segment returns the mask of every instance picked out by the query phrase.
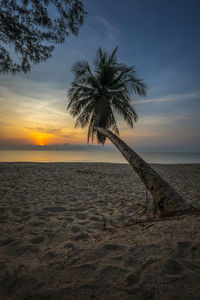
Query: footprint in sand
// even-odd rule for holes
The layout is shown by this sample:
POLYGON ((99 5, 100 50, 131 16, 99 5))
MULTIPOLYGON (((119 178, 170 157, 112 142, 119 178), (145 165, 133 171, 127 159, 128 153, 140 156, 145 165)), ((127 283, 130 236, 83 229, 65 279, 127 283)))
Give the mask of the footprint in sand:
POLYGON ((128 275, 127 276, 125 280, 125 281, 127 285, 127 286, 131 286, 136 284, 138 280, 139 276, 138 278, 138 274, 134 273, 136 274, 133 273, 128 275))
POLYGON ((124 268, 116 266, 110 265, 108 265, 102 268, 97 276, 97 281, 103 282, 101 281, 106 279, 105 278, 105 277, 111 282, 115 284, 116 283, 121 281, 127 275, 128 271, 124 268))
POLYGON ((177 245, 177 256, 181 258, 184 258, 186 255, 188 251, 190 246, 191 246, 191 242, 189 241, 180 241, 182 242, 178 242, 177 245))
POLYGON ((1 241, 0 244, 2 246, 6 246, 10 244, 12 244, 18 241, 17 239, 13 238, 8 238, 6 239, 1 241))
POLYGON ((29 225, 35 227, 41 226, 45 224, 45 222, 35 221, 34 222, 30 222, 29 225))
POLYGON ((47 251, 44 257, 46 258, 44 259, 52 259, 56 257, 57 256, 59 255, 55 252, 51 251, 47 251))
POLYGON ((122 251, 124 248, 121 246, 114 244, 105 244, 102 249, 107 252, 107 251, 110 252, 122 251))
POLYGON ((84 240, 89 238, 89 235, 85 233, 82 233, 78 234, 74 236, 71 238, 73 241, 77 241, 84 240))
POLYGON ((66 208, 60 206, 56 206, 54 207, 46 207, 43 209, 44 211, 55 212, 63 212, 67 210, 66 208))
POLYGON ((102 222, 102 218, 95 216, 91 216, 89 220, 98 222, 102 222))
POLYGON ((66 249, 74 249, 75 247, 73 243, 72 243, 69 242, 65 244, 64 247, 66 249))
POLYGON ((34 245, 21 245, 23 246, 16 244, 12 244, 7 247, 7 252, 9 256, 17 257, 21 256, 25 254, 28 255, 26 254, 35 253, 33 254, 39 253, 40 250, 38 246, 34 245))
POLYGON ((194 260, 199 258, 200 256, 200 243, 197 242, 191 249, 192 259, 194 260))
POLYGON ((84 220, 87 219, 88 215, 85 213, 77 213, 75 216, 76 218, 80 220, 84 220))
POLYGON ((75 225, 74 224, 71 228, 71 230, 73 233, 77 233, 81 231, 79 230, 81 230, 79 226, 75 225))
POLYGON ((81 264, 73 268, 76 270, 80 272, 83 272, 84 273, 96 270, 96 264, 94 263, 84 263, 86 264, 81 264))
POLYGON ((29 240, 30 243, 33 244, 38 244, 42 243, 45 239, 45 237, 43 236, 39 236, 35 237, 29 240))
POLYGON ((134 258, 134 257, 130 255, 131 256, 127 256, 124 263, 125 267, 128 267, 135 266, 137 262, 136 258, 134 258))
POLYGON ((180 274, 183 269, 180 263, 177 261, 173 259, 167 259, 164 264, 163 269, 163 274, 176 275, 180 274))

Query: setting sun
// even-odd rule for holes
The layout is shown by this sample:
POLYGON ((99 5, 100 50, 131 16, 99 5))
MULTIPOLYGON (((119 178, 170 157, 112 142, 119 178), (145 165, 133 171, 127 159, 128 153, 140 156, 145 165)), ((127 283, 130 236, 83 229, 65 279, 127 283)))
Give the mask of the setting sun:
POLYGON ((31 135, 32 140, 34 144, 34 145, 45 146, 43 145, 48 145, 49 141, 52 137, 52 134, 49 134, 41 132, 32 132, 31 135))

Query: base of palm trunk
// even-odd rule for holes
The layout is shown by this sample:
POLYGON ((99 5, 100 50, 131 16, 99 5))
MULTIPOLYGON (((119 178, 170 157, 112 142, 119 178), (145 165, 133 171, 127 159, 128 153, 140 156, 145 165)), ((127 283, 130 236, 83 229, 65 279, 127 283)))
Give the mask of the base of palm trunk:
POLYGON ((144 183, 147 189, 151 194, 153 198, 156 212, 162 215, 171 215, 190 210, 193 208, 167 183, 149 164, 148 164, 135 152, 127 145, 117 136, 108 130, 98 127, 93 127, 96 131, 110 139, 110 140, 119 150, 144 183))

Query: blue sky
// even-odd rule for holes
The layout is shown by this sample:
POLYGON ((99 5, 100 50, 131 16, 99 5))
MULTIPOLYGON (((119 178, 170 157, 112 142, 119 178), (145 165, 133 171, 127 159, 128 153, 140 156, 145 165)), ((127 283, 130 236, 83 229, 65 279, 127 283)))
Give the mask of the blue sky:
POLYGON ((46 62, 33 66, 30 74, 1 75, 0 80, 0 146, 30 144, 37 134, 46 139, 52 144, 86 144, 86 129, 74 129, 74 119, 66 112, 67 100, 66 92, 72 80, 71 66, 78 60, 87 60, 92 64, 98 47, 110 52, 117 46, 119 61, 136 67, 139 77, 144 79, 148 87, 147 96, 143 98, 136 97, 133 103, 139 115, 139 120, 133 130, 129 128, 119 119, 119 126, 121 130, 121 137, 133 147, 155 151, 187 151, 200 152, 200 115, 200 41, 199 37, 200 21, 199 15, 200 7, 200 1, 193 0, 189 1, 135 0, 88 0, 83 2, 88 15, 77 37, 73 36, 68 37, 64 44, 56 46, 53 57, 46 62))

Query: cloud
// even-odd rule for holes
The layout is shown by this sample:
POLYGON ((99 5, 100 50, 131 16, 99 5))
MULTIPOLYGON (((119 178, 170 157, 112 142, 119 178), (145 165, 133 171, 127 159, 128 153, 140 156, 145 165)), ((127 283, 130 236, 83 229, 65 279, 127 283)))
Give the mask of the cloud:
POLYGON ((145 116, 141 118, 141 122, 142 126, 159 126, 163 125, 163 126, 167 124, 171 124, 175 123, 177 126, 177 124, 180 120, 181 124, 183 122, 181 121, 193 119, 194 115, 194 113, 189 113, 187 114, 181 115, 177 115, 159 116, 145 116))
POLYGON ((40 132, 44 133, 49 134, 61 135, 62 134, 62 130, 61 129, 53 128, 47 128, 35 126, 24 126, 24 128, 32 131, 40 132))
POLYGON ((13 103, 14 101, 17 103, 15 100, 26 101, 27 103, 27 100, 37 102, 42 100, 46 102, 52 102, 56 104, 61 102, 60 98, 63 102, 67 100, 66 93, 66 89, 61 89, 59 88, 51 82, 51 83, 36 82, 28 80, 23 80, 23 82, 20 80, 16 80, 13 84, 11 81, 3 82, 1 83, 0 90, 0 98, 3 99, 11 99, 13 103))
POLYGON ((71 138, 69 139, 76 137, 77 132, 76 131, 72 132, 71 130, 68 132, 66 132, 66 129, 60 128, 56 128, 51 126, 53 125, 47 125, 46 127, 30 126, 24 126, 24 129, 26 129, 32 132, 37 132, 54 135, 58 137, 67 138, 71 138))
POLYGON ((107 48, 111 48, 116 47, 116 46, 118 43, 119 32, 120 32, 118 28, 117 30, 117 27, 111 24, 107 19, 97 16, 97 20, 102 26, 103 24, 104 33, 106 41, 105 44, 107 48))
POLYGON ((150 99, 135 100, 134 99, 133 104, 137 104, 154 103, 158 103, 175 101, 179 101, 195 99, 200 99, 200 91, 195 92, 182 94, 172 94, 162 97, 161 97, 150 99))
POLYGON ((119 30, 107 20, 104 18, 100 18, 102 17, 97 16, 97 20, 102 24, 103 24, 104 27, 106 31, 110 36, 114 38, 119 34, 119 30))

